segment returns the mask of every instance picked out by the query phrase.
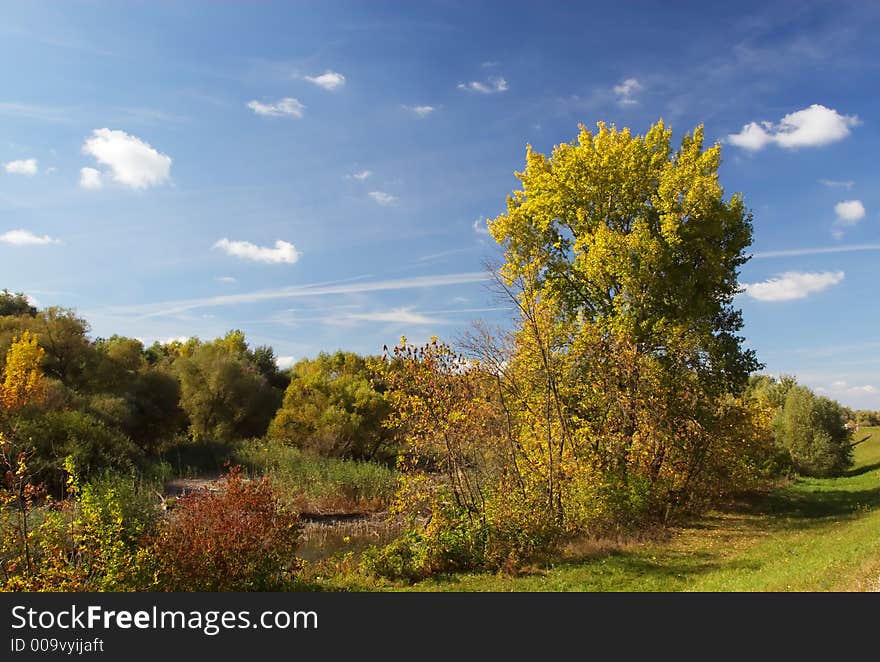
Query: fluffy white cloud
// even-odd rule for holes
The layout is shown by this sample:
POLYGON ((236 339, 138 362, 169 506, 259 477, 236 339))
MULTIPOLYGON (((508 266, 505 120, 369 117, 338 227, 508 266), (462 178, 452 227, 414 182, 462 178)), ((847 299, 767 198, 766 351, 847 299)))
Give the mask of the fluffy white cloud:
POLYGON ((776 124, 766 121, 748 123, 739 133, 728 135, 727 140, 732 144, 753 151, 759 150, 772 142, 786 149, 821 146, 842 140, 850 134, 850 129, 861 123, 858 117, 843 115, 834 110, 819 104, 814 104, 806 108, 786 115, 776 124))
POLYGON ((7 231, 7 232, 0 234, 0 242, 17 246, 38 245, 42 245, 60 243, 60 241, 47 235, 39 236, 34 234, 29 231, 21 229, 7 231))
POLYGON ((389 206, 395 203, 398 199, 397 197, 381 191, 372 191, 368 193, 371 198, 379 204, 383 206, 389 206))
POLYGON ((402 105, 402 108, 412 113, 421 118, 424 118, 428 116, 436 110, 436 107, 429 105, 415 105, 417 106, 402 105))
POLYGON ((278 368, 282 370, 285 370, 293 366, 295 362, 295 357, 291 356, 278 356, 275 358, 275 362, 278 368))
POLYGON ((458 89, 467 90, 485 94, 489 94, 503 92, 508 90, 508 85, 506 81, 503 77, 490 77, 487 81, 483 82, 479 81, 472 81, 468 83, 461 83, 457 85, 458 89))
POLYGON ((247 107, 259 116, 278 117, 285 117, 302 118, 304 113, 305 105, 295 98, 286 97, 274 103, 265 104, 255 100, 248 102, 247 107))
POLYGON ((643 88, 641 84, 636 78, 629 78, 614 86, 613 90, 618 99, 619 105, 633 105, 639 103, 633 96, 643 88))
POLYGON ((301 254, 294 245, 286 241, 278 240, 274 243, 274 248, 262 247, 246 241, 234 241, 224 238, 215 243, 213 248, 218 248, 230 255, 253 261, 268 263, 285 263, 292 264, 298 261, 301 254))
POLYGON ((172 161, 171 157, 158 151, 137 137, 120 130, 101 128, 93 131, 91 137, 85 141, 82 149, 83 153, 93 156, 99 163, 107 167, 114 181, 134 189, 142 189, 161 184, 169 180, 172 161))
POLYGON ((834 208, 837 219, 837 223, 841 225, 849 226, 857 224, 865 215, 865 209, 863 203, 859 200, 846 200, 836 204, 834 208))
POLYGON ((88 167, 84 167, 80 169, 79 187, 86 189, 93 190, 102 188, 103 182, 101 175, 101 172, 96 169, 88 167))
POLYGON ((30 158, 29 159, 15 160, 5 163, 4 168, 7 173, 14 174, 18 174, 30 176, 37 174, 38 170, 37 158, 30 158))
POLYGON ((305 80, 319 86, 328 91, 332 91, 342 87, 346 81, 345 76, 337 72, 326 70, 323 74, 316 76, 305 76, 304 79, 305 80))
POLYGON ((844 271, 828 272, 799 272, 794 271, 783 273, 776 277, 760 282, 743 285, 745 293, 756 300, 772 302, 793 300, 806 298, 810 294, 820 292, 843 281, 845 276, 844 271))
POLYGON ((360 181, 364 181, 372 175, 372 171, 368 170, 364 170, 359 172, 347 175, 348 178, 355 179, 360 181))

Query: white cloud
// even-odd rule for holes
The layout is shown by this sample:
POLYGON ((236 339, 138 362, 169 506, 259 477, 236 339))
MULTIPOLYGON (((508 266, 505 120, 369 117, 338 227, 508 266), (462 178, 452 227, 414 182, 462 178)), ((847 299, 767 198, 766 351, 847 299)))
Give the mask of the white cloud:
POLYGON ((618 99, 619 105, 633 105, 639 103, 633 96, 643 88, 641 84, 636 78, 629 78, 614 86, 613 90, 618 99))
POLYGON ((472 226, 474 231, 478 234, 487 236, 491 236, 490 232, 487 225, 487 219, 482 216, 476 219, 475 219, 472 226))
POLYGON ((82 152, 92 156, 101 164, 108 167, 114 181, 134 189, 144 189, 169 181, 172 158, 158 151, 140 139, 123 131, 101 128, 93 131, 91 137, 84 142, 82 152))
POLYGON ((84 167, 80 169, 79 186, 84 189, 95 190, 102 188, 103 184, 101 172, 96 169, 88 167, 84 167))
POLYGON ((372 191, 368 193, 371 198, 379 204, 383 206, 389 206, 395 203, 398 199, 397 197, 381 191, 372 191))
POLYGON ((487 81, 483 82, 479 81, 472 81, 468 83, 459 83, 457 89, 472 91, 484 94, 492 94, 506 91, 509 89, 506 80, 502 77, 490 77, 487 81))
POLYGON ((743 284, 745 293, 756 300, 769 302, 786 301, 805 298, 811 294, 820 292, 843 281, 845 276, 844 271, 830 272, 799 272, 793 271, 784 273, 765 281, 749 284, 743 284))
POLYGON ((851 180, 838 180, 820 179, 819 182, 825 186, 830 187, 836 187, 845 188, 848 190, 854 186, 855 182, 851 180))
POLYGON ((429 105, 415 105, 417 106, 402 105, 402 108, 412 113, 421 118, 424 118, 428 116, 432 113, 436 111, 436 107, 429 105))
POLYGON ((331 91, 335 90, 344 86, 346 80, 345 76, 337 72, 327 70, 322 74, 314 77, 310 76, 304 76, 304 80, 305 80, 321 87, 326 90, 331 91))
POLYGON ((262 247, 246 241, 234 241, 224 238, 215 243, 213 248, 218 248, 232 256, 253 261, 268 263, 285 263, 292 264, 298 261, 301 254, 294 245, 286 241, 278 240, 274 243, 274 248, 262 247))
POLYGON ((296 361, 294 356, 278 356, 275 358, 275 362, 278 368, 282 370, 285 370, 293 366, 296 361))
POLYGON ((261 102, 254 100, 247 103, 247 107, 259 116, 276 117, 285 117, 302 118, 304 113, 305 105, 295 98, 286 97, 274 103, 265 104, 261 102))
POLYGON ((813 104, 807 108, 785 115, 778 124, 764 121, 747 123, 739 133, 728 135, 727 140, 732 144, 753 151, 759 150, 772 142, 786 149, 821 146, 842 140, 850 134, 850 129, 861 123, 858 117, 843 115, 834 110, 819 104, 813 104))
POLYGON ((480 271, 376 281, 302 285, 237 294, 219 295, 210 297, 113 307, 112 311, 150 317, 175 314, 199 308, 234 305, 279 299, 299 298, 332 295, 346 295, 370 292, 433 288, 483 282, 491 279, 485 272, 480 271))
POLYGON ((40 236, 36 235, 29 231, 21 229, 7 231, 7 232, 0 234, 0 242, 16 246, 56 244, 61 242, 47 235, 40 236))
POLYGON ((857 224, 865 215, 865 209, 863 203, 859 200, 846 200, 836 204, 834 208, 838 224, 848 226, 857 224))
POLYGON ((7 173, 14 174, 19 174, 29 176, 37 175, 38 169, 37 159, 33 158, 29 158, 27 159, 15 160, 4 163, 4 168, 7 173))
POLYGON ((237 279, 233 277, 229 276, 223 276, 215 278, 216 281, 223 283, 229 284, 237 282, 237 279))
POLYGON ((820 387, 814 390, 825 392, 829 392, 837 394, 874 394, 880 392, 876 386, 870 384, 856 385, 851 385, 845 380, 836 380, 831 382, 827 389, 820 387))
POLYGON ((346 176, 347 178, 354 179, 361 181, 364 181, 372 175, 372 171, 368 170, 364 170, 359 172, 350 174, 346 176))
POLYGON ((813 255, 833 253, 880 250, 880 243, 869 243, 863 244, 837 246, 816 248, 791 249, 757 252, 752 257, 756 259, 782 257, 813 255))
POLYGON ((353 321, 379 322, 390 323, 422 325, 433 325, 445 323, 443 321, 415 312, 408 308, 396 308, 388 311, 379 311, 364 313, 346 313, 334 319, 342 322, 353 321))

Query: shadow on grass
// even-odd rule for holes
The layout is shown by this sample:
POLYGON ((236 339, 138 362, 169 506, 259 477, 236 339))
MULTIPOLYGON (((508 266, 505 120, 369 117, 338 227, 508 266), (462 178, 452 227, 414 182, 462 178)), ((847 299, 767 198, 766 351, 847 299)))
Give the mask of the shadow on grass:
MULTIPOLYGON (((852 516, 865 509, 872 509, 880 506, 880 488, 860 490, 820 490, 810 491, 788 488, 778 491, 751 502, 741 503, 736 510, 749 514, 773 516, 769 523, 772 528, 795 528, 821 523, 825 520, 852 516)), ((873 470, 869 467, 864 467, 862 473, 873 470)), ((879 463, 874 468, 880 467, 879 463)))
POLYGON ((880 462, 862 466, 850 470, 844 475, 847 477, 852 477, 862 475, 878 469, 880 469, 880 462))

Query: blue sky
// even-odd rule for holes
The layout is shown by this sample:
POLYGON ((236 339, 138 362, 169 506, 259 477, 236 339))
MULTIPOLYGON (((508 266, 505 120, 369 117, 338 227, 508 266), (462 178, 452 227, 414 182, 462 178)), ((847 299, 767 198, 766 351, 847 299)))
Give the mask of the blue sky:
POLYGON ((0 3, 0 287, 26 292, 41 304, 71 306, 91 322, 93 336, 124 334, 150 342, 185 336, 210 338, 240 327, 252 342, 271 345, 288 361, 339 347, 372 354, 404 333, 416 342, 435 333, 452 338, 477 318, 501 324, 512 315, 486 286, 483 262, 500 256, 481 220, 501 213, 528 143, 543 152, 576 136, 578 123, 609 122, 641 133, 661 116, 680 135, 702 122, 709 140, 723 142, 722 183, 728 193, 742 192, 755 218, 754 258, 742 271, 745 336, 771 374, 788 373, 848 405, 880 409, 880 341, 876 267, 880 254, 880 196, 877 191, 880 5, 868 3, 669 3, 287 2, 36 2, 0 3))

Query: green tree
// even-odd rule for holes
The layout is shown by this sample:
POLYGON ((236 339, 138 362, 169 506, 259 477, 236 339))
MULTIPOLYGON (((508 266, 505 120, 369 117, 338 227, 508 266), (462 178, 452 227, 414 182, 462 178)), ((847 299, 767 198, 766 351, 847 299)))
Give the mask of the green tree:
POLYGON ((197 440, 228 440, 264 434, 280 402, 280 393, 269 385, 266 380, 239 349, 238 345, 228 338, 200 345, 190 355, 177 358, 173 365, 180 383, 180 402, 189 419, 191 436, 197 440))
POLYGON ((285 392, 283 402, 269 429, 269 435, 286 440, 297 446, 326 456, 390 460, 396 455, 391 432, 383 425, 389 412, 389 408, 373 377, 368 358, 347 352, 337 352, 333 354, 322 353, 317 358, 300 360, 290 371, 291 381, 285 392))
POLYGON ((624 495, 635 511, 665 509, 689 503, 696 493, 717 493, 721 486, 707 483, 706 477, 732 475, 719 469, 733 446, 721 448, 733 421, 746 421, 741 402, 727 400, 744 392, 749 374, 760 366, 753 352, 742 347, 742 315, 732 304, 739 289, 738 276, 752 238, 751 216, 738 194, 726 198, 718 179, 720 145, 704 148, 702 126, 684 136, 678 149, 672 147, 672 132, 660 120, 643 137, 600 123, 595 134, 582 127, 577 141, 556 146, 550 158, 527 147, 525 170, 516 174, 523 186, 507 199, 507 212, 488 223, 491 234, 505 249, 498 281, 519 306, 520 317, 510 353, 502 361, 482 353, 499 367, 510 417, 522 448, 544 448, 539 471, 553 517, 561 523, 577 507, 564 504, 572 492, 598 503, 597 493, 624 495))
POLYGON ((782 445, 789 451, 794 466, 801 474, 819 477, 841 475, 852 463, 851 432, 846 428, 843 408, 836 402, 824 397, 816 397, 807 387, 795 386, 789 390, 780 418, 778 432, 782 445))
POLYGON ((21 316, 34 317, 38 310, 32 305, 24 293, 11 293, 8 289, 4 288, 0 294, 0 316, 21 316))

